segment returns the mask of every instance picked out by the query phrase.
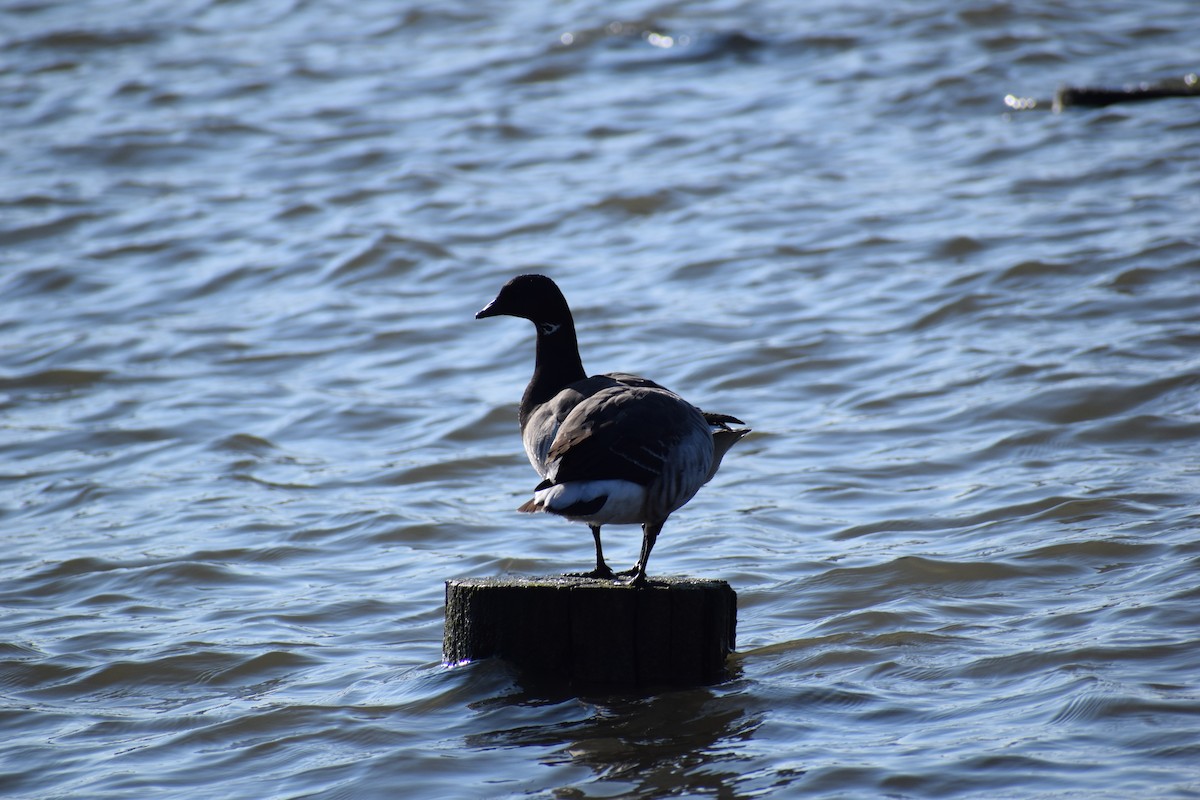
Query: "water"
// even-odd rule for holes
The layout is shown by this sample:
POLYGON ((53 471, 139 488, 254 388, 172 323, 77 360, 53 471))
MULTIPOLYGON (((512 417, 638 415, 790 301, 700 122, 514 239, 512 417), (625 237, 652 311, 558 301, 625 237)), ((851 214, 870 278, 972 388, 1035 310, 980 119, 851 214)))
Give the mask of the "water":
MULTIPOLYGON (((195 797, 1200 797, 1200 461, 1199 103, 1180 99, 1067 113, 1005 114, 1003 95, 1049 96, 1060 83, 1118 85, 1195 71, 1193 3, 942 3, 506 3, 74 2, 23 0, 0 9, 0 452, 0 793, 12 798, 195 797), (755 428, 705 490, 666 525, 651 571, 727 579, 740 594, 739 639, 727 684, 633 697, 546 697, 522 689, 502 663, 441 667, 442 581, 456 577, 559 572, 589 566, 587 529, 514 513, 535 482, 515 432, 516 403, 532 365, 532 332, 523 321, 471 319, 509 276, 533 269, 555 277, 573 302, 587 368, 641 372, 755 428)), ((605 544, 613 564, 633 562, 638 532, 614 527, 605 544)))

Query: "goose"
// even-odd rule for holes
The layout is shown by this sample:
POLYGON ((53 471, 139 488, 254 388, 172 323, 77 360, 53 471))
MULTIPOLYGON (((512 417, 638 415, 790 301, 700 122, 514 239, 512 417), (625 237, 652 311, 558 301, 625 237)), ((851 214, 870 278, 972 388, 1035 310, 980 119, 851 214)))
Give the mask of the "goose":
POLYGON ((729 426, 744 423, 732 416, 704 412, 650 379, 622 372, 588 376, 582 365, 572 313, 561 290, 549 277, 533 274, 515 276, 502 287, 495 299, 476 314, 476 319, 506 315, 530 320, 536 327, 535 369, 520 402, 518 416, 525 452, 542 481, 518 511, 551 513, 589 526, 594 540, 596 561, 594 570, 573 576, 610 579, 617 577, 604 560, 600 531, 605 524, 641 524, 643 535, 639 559, 630 571, 619 573, 634 586, 645 586, 648 557, 668 516, 688 502, 715 474, 726 452, 751 430, 729 426))

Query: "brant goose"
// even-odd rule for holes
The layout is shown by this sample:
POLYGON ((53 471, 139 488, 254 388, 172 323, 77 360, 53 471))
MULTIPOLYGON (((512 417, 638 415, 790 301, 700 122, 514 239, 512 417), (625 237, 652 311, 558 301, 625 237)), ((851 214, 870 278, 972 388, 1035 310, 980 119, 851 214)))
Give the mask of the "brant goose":
POLYGON ((705 413, 651 380, 621 372, 588 377, 582 366, 572 314, 559 287, 548 277, 531 274, 517 276, 504 285, 494 300, 475 315, 477 319, 505 315, 529 319, 536 327, 535 370, 520 402, 519 419, 525 451, 543 481, 535 488, 533 498, 519 507, 518 511, 551 513, 589 525, 595 542, 596 567, 581 577, 613 578, 614 574, 603 558, 600 529, 603 524, 642 524, 643 538, 639 560, 626 574, 633 586, 645 585, 647 560, 667 516, 688 502, 716 472, 725 453, 750 430, 730 428, 729 423, 744 424, 733 416, 705 413))

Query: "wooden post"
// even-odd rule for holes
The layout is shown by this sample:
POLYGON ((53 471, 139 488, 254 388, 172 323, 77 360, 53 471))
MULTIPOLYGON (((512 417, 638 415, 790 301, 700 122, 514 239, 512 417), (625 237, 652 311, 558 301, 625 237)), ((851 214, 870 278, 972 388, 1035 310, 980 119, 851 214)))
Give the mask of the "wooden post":
POLYGON ((447 581, 443 658, 450 665, 496 656, 515 663, 525 681, 536 683, 562 684, 584 689, 613 690, 713 684, 725 678, 725 660, 734 647, 736 622, 736 594, 725 581, 684 578, 658 578, 639 589, 615 581, 561 576, 526 578, 470 578, 447 581))

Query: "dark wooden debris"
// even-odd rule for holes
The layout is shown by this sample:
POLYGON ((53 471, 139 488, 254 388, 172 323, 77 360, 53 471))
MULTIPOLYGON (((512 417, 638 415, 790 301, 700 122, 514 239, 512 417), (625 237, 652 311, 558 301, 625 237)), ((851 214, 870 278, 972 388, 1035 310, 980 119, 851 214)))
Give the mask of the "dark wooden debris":
POLYGON ((1200 76, 1191 73, 1179 78, 1172 78, 1152 83, 1140 83, 1136 85, 1116 88, 1112 87, 1087 87, 1065 86, 1058 89, 1052 100, 1038 99, 1009 94, 1003 99, 1010 109, 1020 111, 1050 109, 1057 112, 1070 108, 1098 108, 1120 103, 1137 102, 1167 98, 1200 96, 1200 76))

